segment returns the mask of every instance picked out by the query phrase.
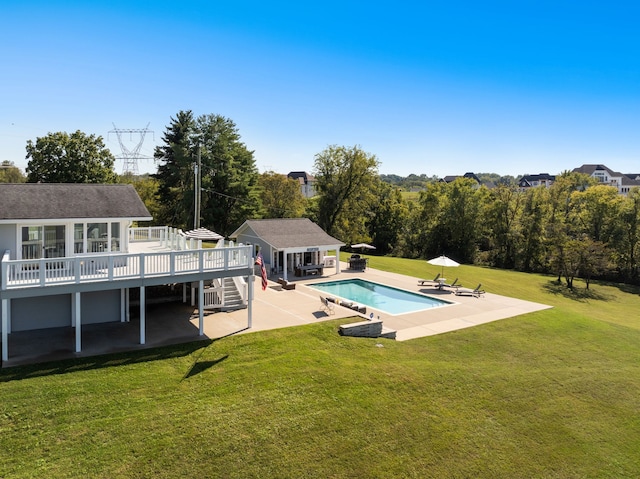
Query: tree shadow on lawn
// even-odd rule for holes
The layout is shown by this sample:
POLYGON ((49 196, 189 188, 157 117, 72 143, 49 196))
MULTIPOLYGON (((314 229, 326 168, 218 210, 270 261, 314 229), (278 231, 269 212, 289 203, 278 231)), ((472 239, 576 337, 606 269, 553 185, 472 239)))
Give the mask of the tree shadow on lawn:
MULTIPOLYGON (((0 369, 0 383, 52 375, 63 374, 80 371, 84 371, 174 358, 189 356, 200 349, 204 350, 216 340, 198 340, 198 341, 133 351, 70 359, 51 362, 5 368, 0 369)), ((196 362, 186 377, 197 373, 211 366, 204 367, 200 365, 200 371, 192 372, 197 366, 196 362)), ((217 360, 212 363, 221 362, 217 360)))
POLYGON ((543 289, 547 292, 557 296, 562 296, 568 299, 580 302, 586 302, 590 300, 609 301, 613 300, 615 296, 602 293, 601 291, 597 291, 593 289, 589 289, 574 286, 572 289, 568 288, 563 282, 559 282, 556 280, 552 280, 543 285, 543 289))

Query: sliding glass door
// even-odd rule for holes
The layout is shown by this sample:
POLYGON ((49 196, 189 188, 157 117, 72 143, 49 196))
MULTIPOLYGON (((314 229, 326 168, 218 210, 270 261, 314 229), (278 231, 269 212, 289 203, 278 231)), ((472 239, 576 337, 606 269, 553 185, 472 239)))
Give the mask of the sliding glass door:
POLYGON ((21 247, 22 259, 58 258, 64 257, 66 252, 65 229, 65 225, 47 225, 43 226, 23 226, 21 232, 21 247))

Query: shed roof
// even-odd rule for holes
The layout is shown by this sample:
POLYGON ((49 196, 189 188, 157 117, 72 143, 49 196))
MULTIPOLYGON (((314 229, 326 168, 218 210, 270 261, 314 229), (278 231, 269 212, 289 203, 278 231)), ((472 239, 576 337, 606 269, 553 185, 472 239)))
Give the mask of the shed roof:
POLYGON ((6 222, 12 220, 38 220, 98 218, 124 218, 143 221, 152 219, 151 215, 131 184, 74 184, 32 183, 10 184, 0 184, 0 221, 6 222))
POLYGON ((274 219, 248 220, 230 236, 237 237, 248 229, 252 230, 255 235, 275 248, 280 249, 301 247, 338 246, 344 246, 345 244, 339 240, 329 235, 319 226, 307 218, 288 218, 284 219, 274 219))

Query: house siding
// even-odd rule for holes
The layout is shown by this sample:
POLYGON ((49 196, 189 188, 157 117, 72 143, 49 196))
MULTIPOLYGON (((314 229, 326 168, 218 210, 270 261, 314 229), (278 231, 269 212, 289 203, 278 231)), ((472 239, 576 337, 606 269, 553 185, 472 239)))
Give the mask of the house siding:
MULTIPOLYGON (((11 330, 16 331, 23 331, 59 327, 71 327, 71 320, 73 295, 64 294, 27 298, 16 298, 11 301, 11 330)), ((87 292, 81 294, 81 325, 120 321, 120 290, 107 290, 109 291, 87 292)))
POLYGON ((17 248, 16 243, 16 225, 10 224, 0 224, 0 255, 4 253, 5 250, 10 250, 10 259, 16 259, 16 252, 17 248))
POLYGON ((71 326, 71 297, 68 295, 53 295, 55 296, 24 298, 14 299, 11 303, 11 331, 22 331, 47 328, 71 326))

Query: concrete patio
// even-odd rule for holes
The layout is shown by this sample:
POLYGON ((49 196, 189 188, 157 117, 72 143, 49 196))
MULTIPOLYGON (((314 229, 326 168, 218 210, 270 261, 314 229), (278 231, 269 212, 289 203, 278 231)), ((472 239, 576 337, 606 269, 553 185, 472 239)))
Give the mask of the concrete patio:
POLYGON ((483 297, 459 296, 427 286, 417 286, 417 278, 370 269, 363 272, 347 270, 347 264, 341 264, 341 273, 323 277, 296 278, 296 290, 284 290, 274 281, 269 281, 269 287, 263 291, 260 286, 260 276, 255 277, 252 328, 247 328, 247 309, 224 313, 205 312, 204 336, 198 336, 198 310, 180 302, 147 305, 146 320, 146 345, 139 345, 139 322, 133 316, 128 323, 112 323, 84 326, 82 332, 82 353, 74 353, 74 331, 71 327, 11 333, 9 337, 9 361, 3 363, 3 367, 142 349, 205 339, 216 339, 235 334, 243 334, 271 329, 296 326, 327 320, 357 317, 350 322, 360 321, 373 312, 375 318, 381 319, 386 327, 397 331, 396 340, 403 341, 453 331, 544 309, 550 306, 487 293, 483 297), (332 316, 320 311, 320 294, 309 286, 316 282, 357 277, 403 289, 446 299, 454 304, 415 313, 392 315, 367 308, 367 315, 360 315, 350 309, 336 305, 332 316))

